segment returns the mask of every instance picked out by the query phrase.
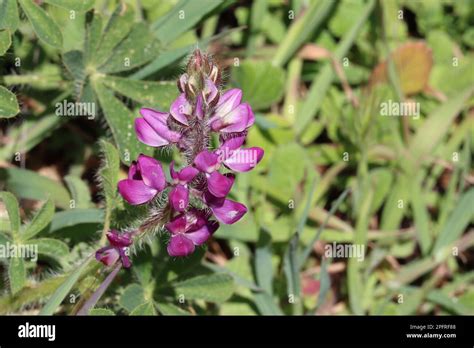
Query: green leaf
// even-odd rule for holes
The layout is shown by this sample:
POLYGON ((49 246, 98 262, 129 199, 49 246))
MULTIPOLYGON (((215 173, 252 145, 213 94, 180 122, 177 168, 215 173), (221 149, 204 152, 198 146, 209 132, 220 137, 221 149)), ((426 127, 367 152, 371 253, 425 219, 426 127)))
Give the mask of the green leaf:
POLYGON ((124 291, 120 298, 119 302, 120 306, 121 306, 129 312, 133 312, 139 305, 144 304, 146 300, 144 294, 144 290, 142 286, 138 284, 132 284, 127 286, 124 291))
POLYGON ((11 257, 8 270, 8 277, 10 285, 11 292, 13 295, 23 288, 26 282, 26 270, 23 258, 19 257, 11 257))
POLYGON ((432 237, 431 230, 429 222, 429 217, 425 200, 425 196, 422 187, 422 178, 420 174, 418 177, 411 179, 410 189, 411 195, 411 204, 413 212, 414 217, 417 236, 418 241, 423 255, 427 255, 428 252, 432 245, 432 237))
POLYGON ((83 55, 82 51, 76 50, 72 50, 74 51, 69 51, 63 54, 62 59, 64 65, 69 72, 76 81, 83 81, 86 75, 84 65, 83 59, 83 55))
POLYGON ((153 151, 150 147, 146 146, 137 140, 134 130, 134 119, 140 115, 135 115, 120 101, 114 96, 112 92, 105 88, 100 82, 95 82, 94 87, 97 95, 106 119, 112 132, 115 142, 118 146, 120 157, 123 163, 128 164, 133 160, 137 158, 140 153, 151 155, 153 151))
POLYGON ((152 302, 149 301, 141 304, 136 307, 130 314, 130 316, 152 316, 156 315, 156 311, 152 302))
POLYGON ((83 272, 89 264, 94 258, 90 257, 82 263, 78 268, 78 269, 71 273, 65 280, 56 290, 50 298, 46 304, 39 313, 39 315, 52 315, 62 302, 69 293, 80 277, 83 272))
POLYGON ((449 245, 460 237, 474 217, 474 190, 472 187, 470 190, 463 194, 449 218, 438 236, 433 249, 433 256, 445 247, 449 245))
POLYGON ((20 110, 19 111, 19 107, 15 94, 14 94, 4 87, 0 85, 0 118, 9 118, 14 116, 18 114, 20 110))
POLYGON ((115 91, 140 103, 147 107, 163 110, 168 110, 175 99, 178 96, 179 92, 174 82, 159 82, 147 81, 133 80, 125 78, 109 76, 107 76, 102 80, 104 84, 115 91))
POLYGON ((55 258, 59 260, 63 257, 67 256, 69 253, 69 249, 68 245, 61 241, 56 239, 48 238, 41 238, 39 239, 34 239, 28 240, 27 244, 37 245, 38 253, 44 255, 55 258))
POLYGON ((32 0, 18 0, 23 10, 30 21, 34 30, 40 39, 49 45, 59 49, 62 48, 62 40, 63 42, 61 31, 59 27, 50 15, 39 6, 35 4, 32 0))
POLYGON ((285 71, 279 67, 273 66, 268 61, 253 61, 247 60, 237 67, 233 67, 232 76, 236 85, 243 90, 243 100, 249 103, 256 110, 264 109, 279 101, 283 95, 285 82, 285 71))
POLYGON ((192 278, 173 284, 177 296, 184 295, 185 300, 203 300, 211 302, 222 303, 231 297, 234 291, 234 282, 232 276, 220 273, 222 274, 203 275, 192 278))
POLYGON ((0 3, 0 29, 8 29, 13 33, 18 28, 19 22, 19 16, 17 2, 16 0, 2 0, 0 3))
POLYGON ((281 66, 285 64, 302 44, 308 39, 310 35, 316 31, 318 27, 322 24, 324 20, 330 13, 335 3, 335 2, 328 0, 316 1, 310 2, 310 4, 305 11, 303 16, 296 20, 291 26, 282 42, 281 42, 273 60, 273 64, 277 66, 281 66))
MULTIPOLYGON (((130 6, 126 6, 124 3, 120 3, 115 10, 107 23, 100 40, 100 45, 97 50, 90 50, 88 56, 94 64, 95 66, 99 66, 106 62, 111 55, 114 48, 127 36, 131 29, 133 24, 133 11, 130 6)), ((89 42, 86 46, 90 49, 97 48, 97 30, 102 26, 99 21, 97 14, 94 19, 92 30, 89 32, 93 35, 88 38, 89 42)))
POLYGON ((111 310, 106 308, 94 308, 89 311, 89 315, 94 316, 113 316, 117 315, 111 310))
POLYGON ((74 209, 78 208, 81 209, 81 208, 85 209, 91 206, 91 197, 88 185, 83 181, 80 177, 71 175, 66 175, 64 179, 68 187, 72 197, 74 201, 74 209))
POLYGON ((50 136, 53 131, 63 123, 67 121, 67 118, 63 117, 59 117, 53 114, 40 117, 28 118, 22 119, 22 123, 17 127, 10 127, 8 134, 8 136, 11 140, 9 144, 5 144, 0 150, 0 158, 6 160, 11 157, 17 152, 27 152, 49 136, 50 136), (23 134, 29 134, 26 138, 23 134))
POLYGON ((181 308, 170 303, 156 303, 157 307, 160 314, 165 315, 179 315, 177 316, 186 315, 190 315, 190 313, 182 309, 181 308))
POLYGON ((11 38, 10 31, 8 30, 0 30, 0 56, 4 55, 10 46, 11 44, 11 38))
MULTIPOLYGON (((155 33, 157 38, 164 44, 167 44, 172 42, 182 34, 190 29, 212 11, 223 3, 222 1, 210 0, 191 1, 189 0, 180 0, 171 11, 157 21, 152 25, 152 29, 155 33)), ((229 0, 227 4, 231 3, 229 0)))
POLYGON ((47 3, 64 8, 70 10, 72 10, 80 12, 84 12, 89 10, 94 7, 95 0, 45 0, 47 3))
POLYGON ((55 214, 51 223, 48 230, 48 233, 53 233, 59 230, 81 224, 102 224, 104 220, 104 211, 101 209, 72 209, 70 210, 63 211, 55 214))
POLYGON ((4 203, 9 216, 10 224, 10 228, 13 236, 15 239, 20 230, 21 223, 20 216, 19 206, 17 198, 13 194, 9 192, 0 192, 0 198, 4 203))
POLYGON ((36 214, 33 219, 26 227, 20 236, 22 241, 25 241, 31 238, 37 234, 47 226, 51 221, 53 217, 54 213, 54 205, 52 201, 48 200, 41 208, 36 214))
POLYGON ((67 190, 59 182, 52 180, 33 171, 23 169, 13 168, 0 168, 0 179, 5 183, 5 187, 19 197, 24 198, 38 200, 44 200, 50 197, 58 207, 65 209, 69 207, 70 196, 67 190))
POLYGON ((130 70, 146 63, 156 57, 159 52, 159 47, 158 43, 154 38, 144 23, 139 23, 134 25, 131 31, 127 37, 117 45, 113 51, 111 56, 99 67, 98 71, 105 73, 115 73, 130 70))
POLYGON ((258 285, 270 295, 274 294, 273 293, 273 269, 272 262, 271 241, 271 237, 266 231, 262 231, 256 247, 255 254, 255 269, 256 277, 258 285))

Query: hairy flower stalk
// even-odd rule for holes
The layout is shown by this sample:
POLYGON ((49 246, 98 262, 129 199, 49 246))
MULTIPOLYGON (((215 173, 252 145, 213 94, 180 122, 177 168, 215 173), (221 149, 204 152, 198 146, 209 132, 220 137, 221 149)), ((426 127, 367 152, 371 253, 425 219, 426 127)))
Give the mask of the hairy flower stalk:
POLYGON ((182 158, 179 167, 173 161, 170 166, 170 174, 171 180, 167 180, 160 162, 153 158, 142 154, 133 162, 129 169, 128 178, 119 182, 118 189, 123 198, 131 205, 148 205, 155 208, 161 198, 162 202, 158 209, 150 209, 150 214, 137 229, 120 233, 111 230, 108 234, 109 245, 97 251, 96 259, 109 266, 121 261, 124 267, 130 267, 130 261, 125 251, 141 235, 148 230, 164 227, 170 236, 167 249, 170 256, 186 256, 194 252, 197 246, 203 245, 219 227, 219 223, 232 224, 241 219, 247 211, 247 206, 227 198, 235 179, 235 172, 245 172, 253 169, 263 156, 264 151, 259 147, 243 148, 248 129, 254 122, 254 115, 249 104, 241 103, 242 91, 238 89, 231 89, 224 92, 220 90, 221 71, 208 55, 196 50, 190 57, 186 72, 179 77, 177 84, 180 94, 167 112, 146 108, 140 109, 141 117, 136 119, 135 128, 138 140, 152 147, 176 147, 182 158), (212 148, 211 143, 215 133, 220 143, 217 148, 212 148))

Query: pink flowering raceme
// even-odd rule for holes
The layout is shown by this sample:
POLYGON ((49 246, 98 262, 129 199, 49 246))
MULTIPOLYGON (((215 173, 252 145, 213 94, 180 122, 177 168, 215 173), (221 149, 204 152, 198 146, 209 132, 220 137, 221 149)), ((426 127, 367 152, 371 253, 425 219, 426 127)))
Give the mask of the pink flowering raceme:
MULTIPOLYGON (((242 102, 242 90, 233 89, 223 92, 219 89, 221 73, 217 65, 207 56, 196 50, 190 58, 186 73, 180 76, 177 83, 180 93, 167 112, 144 108, 139 111, 142 117, 135 119, 135 128, 138 140, 152 147, 175 146, 181 155, 179 170, 173 161, 170 165, 170 174, 171 180, 167 181, 161 165, 156 159, 141 154, 131 165, 127 178, 119 182, 118 189, 123 198, 131 205, 149 204, 155 212, 131 235, 138 234, 151 227, 164 226, 170 237, 167 249, 170 256, 185 256, 194 252, 197 246, 204 244, 218 228, 219 223, 232 224, 240 220, 248 210, 246 206, 227 197, 231 191, 235 178, 235 172, 246 172, 254 168, 260 161, 264 154, 263 149, 256 147, 245 148, 244 145, 248 129, 254 124, 255 118, 250 105, 242 102), (211 148, 211 139, 216 133, 221 144, 216 148, 211 148)), ((117 259, 115 253, 111 251, 111 256, 99 259, 106 264, 117 259)), ((119 250, 111 241, 111 245, 108 250, 119 250)))

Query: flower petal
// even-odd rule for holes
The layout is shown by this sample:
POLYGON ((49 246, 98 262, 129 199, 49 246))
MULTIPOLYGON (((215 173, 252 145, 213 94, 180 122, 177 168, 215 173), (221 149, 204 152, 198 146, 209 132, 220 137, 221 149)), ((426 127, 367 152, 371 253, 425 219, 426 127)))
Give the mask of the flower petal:
POLYGON ((181 212, 183 212, 187 207, 189 203, 189 193, 187 189, 182 185, 178 184, 170 191, 169 198, 171 204, 174 210, 181 212))
POLYGON ((119 259, 120 258, 120 254, 118 250, 110 246, 109 246, 102 248, 97 251, 95 256, 97 261, 103 262, 102 263, 107 266, 110 266, 116 263, 119 259))
POLYGON ((187 223, 187 219, 185 214, 180 214, 182 215, 179 215, 169 222, 165 224, 165 228, 172 234, 184 233, 186 231, 187 223))
POLYGON ((215 110, 215 115, 222 117, 234 109, 240 104, 242 96, 242 91, 239 89, 230 89, 223 94, 220 98, 215 110))
POLYGON ((211 126, 212 130, 216 131, 227 132, 225 133, 234 132, 241 132, 245 130, 247 126, 250 108, 248 104, 241 104, 231 111, 223 116, 212 121, 211 126))
POLYGON ((193 180, 195 176, 199 173, 199 170, 191 166, 188 166, 184 168, 178 173, 178 177, 181 183, 187 183, 193 180))
POLYGON ((224 199, 222 200, 211 200, 210 207, 217 219, 221 222, 225 224, 232 224, 236 222, 241 219, 243 215, 247 212, 246 206, 238 202, 233 201, 229 199, 224 199))
POLYGON ((138 139, 143 143, 150 146, 156 147, 163 146, 169 144, 169 141, 157 134, 155 130, 147 123, 145 119, 141 118, 137 118, 135 121, 135 129, 138 139))
POLYGON ((153 129, 159 136, 166 140, 170 143, 175 143, 179 141, 181 137, 180 133, 170 130, 167 124, 167 120, 169 115, 170 114, 157 111, 152 109, 146 108, 141 108, 140 112, 145 120, 153 129))
POLYGON ((146 185, 143 181, 126 179, 122 180, 118 183, 118 188, 119 192, 125 200, 129 203, 133 205, 137 205, 145 203, 151 201, 158 192, 157 190, 153 188, 146 185))
POLYGON ((182 234, 173 235, 167 247, 168 254, 171 256, 186 256, 194 252, 195 248, 193 241, 182 234))
POLYGON ((259 163, 263 157, 264 153, 264 149, 257 147, 250 148, 241 148, 232 152, 232 155, 224 161, 224 165, 230 169, 239 172, 245 172, 249 171, 255 167, 259 163))
POLYGON ((128 179, 138 180, 141 180, 141 175, 138 169, 136 161, 132 161, 130 168, 129 166, 128 179))
POLYGON ((125 233, 119 234, 116 230, 112 230, 107 233, 107 238, 109 242, 112 246, 119 247, 126 247, 131 245, 132 241, 130 233, 125 233))
POLYGON ((186 237, 190 239, 195 245, 201 245, 207 241, 210 237, 211 233, 207 225, 204 225, 199 229, 195 231, 187 233, 186 232, 186 237))
POLYGON ((205 82, 203 92, 204 98, 206 102, 208 105, 214 101, 215 102, 216 102, 215 98, 218 97, 218 90, 213 81, 209 79, 206 79, 205 82))
POLYGON ((170 111, 171 114, 175 120, 187 126, 189 125, 186 115, 190 115, 192 112, 192 106, 187 100, 184 93, 183 93, 172 103, 170 111))
POLYGON ((219 164, 218 159, 219 159, 217 154, 204 150, 197 155, 194 161, 195 166, 201 171, 203 172, 210 173, 216 170, 219 164))
POLYGON ((248 107, 248 116, 246 128, 247 128, 251 127, 254 123, 255 121, 255 117, 251 107, 248 103, 244 103, 243 105, 247 105, 248 107))
POLYGON ((229 192, 234 182, 233 178, 228 177, 222 174, 217 171, 213 171, 210 175, 207 180, 209 190, 214 196, 219 197, 225 197, 229 192))
POLYGON ((165 188, 166 184, 166 180, 165 175, 160 162, 153 158, 142 154, 140 154, 137 161, 139 167, 143 182, 147 185, 155 189, 159 192, 165 188))

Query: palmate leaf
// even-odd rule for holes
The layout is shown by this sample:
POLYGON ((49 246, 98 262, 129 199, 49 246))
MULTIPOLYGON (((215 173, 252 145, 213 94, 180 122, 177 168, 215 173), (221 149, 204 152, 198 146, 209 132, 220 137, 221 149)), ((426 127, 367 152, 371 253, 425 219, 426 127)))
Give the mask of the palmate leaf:
POLYGON ((11 257, 8 269, 8 278, 10 286, 11 293, 14 295, 23 288, 26 282, 26 270, 24 261, 22 257, 11 257))
POLYGON ((5 205, 8 215, 10 223, 10 229, 12 237, 17 238, 20 228, 21 223, 20 216, 19 206, 18 201, 12 193, 8 192, 0 192, 0 199, 5 205))
POLYGON ((36 245, 38 249, 38 254, 39 254, 54 258, 58 260, 68 255, 69 251, 69 248, 67 244, 59 240, 50 238, 41 238, 35 239, 28 240, 28 244, 36 245))
POLYGON ((36 214, 31 222, 26 226, 24 230, 20 235, 23 242, 33 237, 46 227, 51 221, 53 217, 54 213, 54 204, 52 200, 48 200, 41 208, 36 214))

